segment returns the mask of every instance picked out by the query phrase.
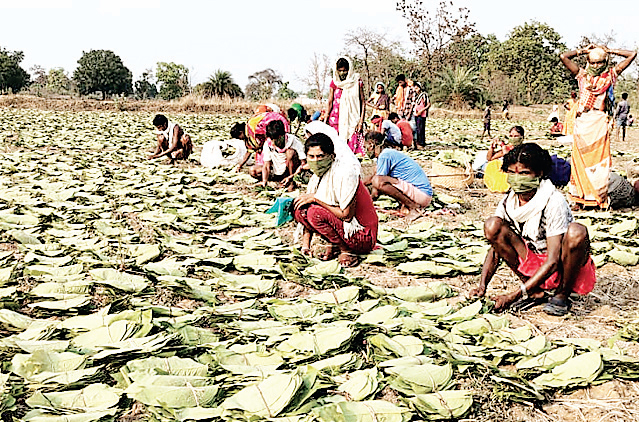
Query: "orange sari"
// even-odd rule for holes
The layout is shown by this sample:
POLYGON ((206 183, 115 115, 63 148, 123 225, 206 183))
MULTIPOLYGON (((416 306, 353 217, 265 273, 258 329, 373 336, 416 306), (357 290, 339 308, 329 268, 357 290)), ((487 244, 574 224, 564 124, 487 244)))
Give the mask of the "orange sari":
POLYGON ((571 98, 566 102, 569 104, 569 108, 567 112, 566 112, 563 130, 562 133, 564 135, 573 135, 576 116, 577 111, 578 107, 578 102, 571 98))

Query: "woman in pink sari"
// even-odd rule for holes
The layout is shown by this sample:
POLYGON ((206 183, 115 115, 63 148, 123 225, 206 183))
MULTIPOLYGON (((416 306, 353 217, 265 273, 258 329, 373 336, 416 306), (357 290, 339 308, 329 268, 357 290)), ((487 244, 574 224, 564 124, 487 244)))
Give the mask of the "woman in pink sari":
POLYGON ((363 82, 358 73, 354 72, 353 66, 349 58, 342 56, 336 62, 333 72, 333 79, 330 85, 329 99, 327 116, 325 122, 337 130, 339 135, 347 140, 348 145, 355 154, 365 155, 364 144, 364 138, 362 133, 362 129, 365 113, 365 98, 363 88, 363 82))

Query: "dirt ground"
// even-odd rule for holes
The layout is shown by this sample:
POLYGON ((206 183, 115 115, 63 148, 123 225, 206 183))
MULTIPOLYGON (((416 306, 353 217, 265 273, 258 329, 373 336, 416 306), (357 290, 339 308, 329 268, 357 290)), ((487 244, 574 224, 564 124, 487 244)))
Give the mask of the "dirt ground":
MULTIPOLYGON (((639 291, 639 267, 622 267, 615 264, 606 264, 597 271, 598 281, 593 292, 575 301, 570 315, 566 317, 552 317, 541 312, 541 307, 508 316, 513 326, 529 325, 536 334, 543 334, 552 339, 571 337, 589 338, 606 341, 613 337, 623 322, 638 317, 639 291)), ((494 421, 566 421, 570 422, 611 421, 639 421, 639 383, 616 380, 557 396, 542 407, 524 404, 513 404, 508 408, 504 408, 502 403, 491 397, 486 398, 486 413, 483 417, 471 420, 494 421)), ((503 194, 490 193, 478 180, 469 189, 443 190, 447 194, 460 198, 465 206, 452 213, 433 213, 425 215, 412 222, 391 215, 385 223, 392 227, 404 227, 417 222, 428 221, 449 227, 468 221, 481 222, 491 215, 503 194)), ((394 269, 361 263, 358 267, 345 270, 348 275, 363 277, 375 284, 390 287, 424 283, 432 280, 423 277, 405 276, 394 269)), ((487 290, 489 295, 495 295, 518 288, 519 284, 508 269, 501 267, 487 290)), ((639 127, 629 128, 626 143, 613 138, 611 150, 638 154, 639 150, 639 127)), ((511 112, 517 119, 544 120, 550 106, 528 107, 512 107, 511 112)), ((459 292, 462 298, 478 281, 480 276, 457 276, 443 279, 459 292)), ((634 163, 632 156, 615 154, 613 158, 613 168, 632 177, 638 163, 634 163)), ((293 283, 281 283, 278 294, 283 297, 303 296, 310 294, 315 290, 293 283)), ((434 110, 433 117, 452 117, 477 118, 479 112, 451 112, 443 110, 434 110)), ((630 355, 639 357, 639 344, 635 342, 615 342, 630 355)), ((557 141, 544 139, 541 133, 530 133, 528 139, 539 139, 538 143, 546 147, 556 145, 557 141)), ((288 227, 278 231, 285 243, 293 239, 292 227, 288 227)), ((144 234, 145 229, 134 214, 125 216, 144 234)), ((240 190, 250 195, 253 191, 250 186, 240 186, 240 190)), ((480 127, 478 123, 477 130, 467 135, 480 137, 480 127)), ((637 215, 639 208, 622 210, 637 215)), ((424 168, 429 169, 429 162, 423 162, 424 168)), ((228 187, 237 191, 238 186, 228 187)))

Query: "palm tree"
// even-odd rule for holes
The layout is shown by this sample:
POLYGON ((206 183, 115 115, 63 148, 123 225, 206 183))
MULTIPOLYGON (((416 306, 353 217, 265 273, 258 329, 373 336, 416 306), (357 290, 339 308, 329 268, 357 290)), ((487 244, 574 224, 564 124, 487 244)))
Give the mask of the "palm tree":
POLYGON ((210 76, 208 80, 201 85, 201 91, 204 96, 209 97, 217 96, 218 97, 222 97, 227 96, 233 98, 238 97, 242 97, 243 93, 240 87, 234 82, 230 72, 218 69, 214 74, 210 76))
POLYGON ((455 108, 462 108, 468 104, 478 102, 481 98, 483 89, 479 73, 473 69, 462 66, 455 67, 448 65, 438 72, 436 77, 434 97, 443 102, 455 108))

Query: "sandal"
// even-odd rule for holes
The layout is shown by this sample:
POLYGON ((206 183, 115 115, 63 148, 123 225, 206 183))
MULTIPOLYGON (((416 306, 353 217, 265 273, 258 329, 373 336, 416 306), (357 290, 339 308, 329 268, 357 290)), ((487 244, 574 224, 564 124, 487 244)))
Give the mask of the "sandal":
POLYGON ((554 316, 563 316, 567 314, 570 310, 571 304, 569 299, 563 300, 556 297, 553 297, 548 300, 548 303, 544 306, 543 310, 546 314, 554 316))
POLYGON ((348 252, 341 252, 339 255, 338 260, 340 265, 345 268, 349 268, 357 266, 359 263, 359 256, 356 254, 348 252))
POLYGON ((510 310, 514 312, 519 312, 527 310, 547 302, 547 298, 545 295, 537 298, 531 297, 524 299, 522 298, 515 302, 510 306, 510 310))

